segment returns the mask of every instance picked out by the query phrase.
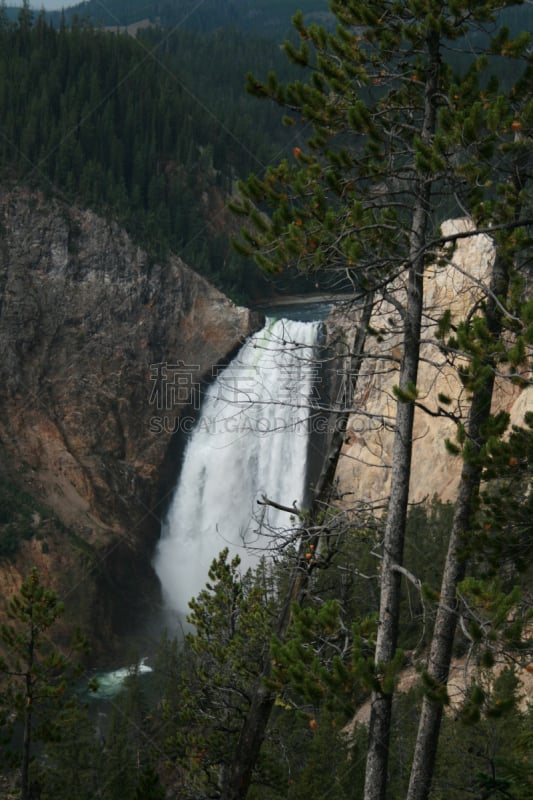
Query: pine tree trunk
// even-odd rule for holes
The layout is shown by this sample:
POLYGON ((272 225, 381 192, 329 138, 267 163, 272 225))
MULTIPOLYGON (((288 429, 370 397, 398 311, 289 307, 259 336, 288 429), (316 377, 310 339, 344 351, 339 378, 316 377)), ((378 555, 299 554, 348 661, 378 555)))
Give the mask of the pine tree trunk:
MULTIPOLYGON (((380 609, 376 648, 374 657, 377 664, 391 662, 397 647, 401 576, 393 567, 402 563, 409 490, 414 412, 414 402, 398 402, 394 443, 389 508, 384 538, 383 558, 381 564, 380 609)), ((392 695, 383 691, 374 691, 372 695, 364 796, 365 800, 381 800, 385 798, 392 702, 392 695)), ((400 387, 406 390, 409 383, 416 385, 419 357, 419 348, 423 295, 423 265, 418 261, 411 267, 409 296, 404 325, 404 352, 400 375, 400 387)))
POLYGON ((24 712, 23 731, 23 746, 22 755, 21 778, 21 800, 30 800, 29 777, 29 769, 31 750, 31 735, 32 717, 31 694, 26 693, 26 707, 24 712))
POLYGON ((25 677, 25 694, 24 698, 25 704, 23 718, 23 740, 21 774, 21 800, 30 800, 29 770, 31 755, 32 718, 33 708, 33 677, 34 659, 35 637, 33 625, 31 625, 30 636, 28 647, 28 658, 27 669, 25 677))
MULTIPOLYGON (((397 407, 388 513, 384 536, 383 557, 381 564, 380 606, 377 639, 374 659, 377 665, 389 663, 393 658, 397 647, 400 600, 401 574, 393 568, 402 564, 409 492, 414 414, 414 402, 399 402, 397 407)), ((431 177, 419 180, 412 190, 415 196, 410 241, 407 303, 404 311, 403 328, 404 350, 400 370, 399 387, 406 392, 417 383, 423 304, 423 281, 426 256, 424 246, 430 219, 429 208, 432 188, 431 177)), ((392 706, 392 694, 380 689, 372 692, 364 793, 364 800, 385 800, 388 775, 388 762, 392 706)), ((431 145, 436 126, 435 96, 437 91, 440 65, 440 44, 438 34, 430 33, 427 39, 428 63, 425 89, 421 138, 424 144, 431 145)))
MULTIPOLYGON (((460 549, 471 523, 471 519, 481 480, 481 467, 479 463, 470 459, 463 464, 451 535, 442 580, 440 597, 428 660, 427 672, 431 680, 445 688, 448 680, 458 616, 456 590, 466 571, 466 560, 460 556, 460 549)), ((425 696, 423 702, 411 771, 407 800, 427 800, 431 788, 443 709, 443 705, 425 696)), ((491 370, 483 384, 473 395, 467 425, 467 438, 474 448, 474 458, 479 454, 486 440, 481 432, 489 419, 494 385, 494 371, 491 370)), ((486 320, 494 342, 502 333, 502 310, 497 298, 506 298, 509 285, 509 272, 497 257, 491 279, 490 292, 486 302, 486 320)))

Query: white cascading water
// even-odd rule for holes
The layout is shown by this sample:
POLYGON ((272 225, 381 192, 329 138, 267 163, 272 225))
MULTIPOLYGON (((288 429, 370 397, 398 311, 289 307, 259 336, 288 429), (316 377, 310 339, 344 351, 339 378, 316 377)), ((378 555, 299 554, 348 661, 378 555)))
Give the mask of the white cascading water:
POLYGON ((317 367, 315 348, 321 323, 268 319, 266 326, 247 341, 237 356, 220 374, 207 391, 200 416, 186 449, 180 476, 162 531, 154 565, 162 585, 166 606, 183 617, 187 612, 189 600, 197 595, 205 584, 212 561, 225 546, 233 554, 238 553, 244 566, 252 565, 268 546, 273 530, 293 529, 295 524, 289 512, 258 505, 257 500, 263 496, 286 507, 300 506, 304 498, 310 418, 317 367))

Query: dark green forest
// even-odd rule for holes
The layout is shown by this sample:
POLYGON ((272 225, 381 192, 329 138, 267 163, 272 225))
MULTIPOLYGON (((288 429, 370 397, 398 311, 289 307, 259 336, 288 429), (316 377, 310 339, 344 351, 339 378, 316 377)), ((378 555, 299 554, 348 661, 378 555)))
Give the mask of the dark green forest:
MULTIPOLYGON (((14 603, 11 623, 2 630, 3 651, 17 647, 12 632, 26 630, 29 600, 35 618, 52 606, 54 614, 35 640, 35 738, 40 756, 31 760, 28 779, 44 800, 163 800, 167 798, 216 798, 221 765, 231 757, 243 715, 249 709, 264 652, 283 598, 293 553, 289 552, 275 565, 262 562, 255 570, 242 575, 238 562, 223 551, 213 562, 206 587, 190 604, 190 619, 196 629, 183 640, 162 635, 152 660, 153 672, 147 675, 133 667, 118 694, 104 702, 99 697, 96 681, 80 674, 78 650, 66 661, 64 644, 56 653, 48 638, 63 609, 32 574, 14 603)), ((304 607, 295 610, 290 636, 284 644, 272 642, 273 672, 270 682, 278 697, 247 797, 254 800, 355 799, 361 797, 367 734, 363 716, 353 717, 370 697, 369 657, 375 632, 379 577, 373 553, 383 532, 377 521, 362 528, 347 528, 335 541, 336 556, 331 568, 315 571, 304 607)), ((528 800, 533 784, 530 718, 518 706, 518 653, 497 680, 474 687, 478 694, 446 712, 433 797, 449 800, 480 798, 528 800)), ((405 566, 424 581, 423 595, 407 583, 403 590, 401 627, 402 669, 415 674, 426 646, 430 611, 437 590, 454 507, 434 501, 426 508, 416 507, 408 521, 409 548, 405 566)), ((391 798, 404 798, 423 687, 399 691, 395 704, 390 786, 391 798)), ((0 765, 0 789, 10 798, 19 759, 17 729, 12 727, 14 709, 23 712, 25 694, 1 695, 0 732, 10 744, 0 765)), ((502 544, 497 568, 484 556, 477 571, 499 584, 502 594, 512 585, 526 589, 531 569, 515 572, 513 548, 502 544)), ((520 499, 520 478, 515 471, 495 484, 490 496, 504 508, 520 499)), ((502 605, 474 589, 471 595, 487 620, 501 617, 502 605)), ((523 508, 507 531, 522 529, 513 546, 528 552, 526 521, 531 509, 523 508)), ((470 631, 458 635, 454 655, 466 662, 472 647, 470 631)), ((493 508, 488 500, 481 508, 476 528, 481 537, 493 508)), ((531 435, 524 440, 524 455, 531 450, 531 435)))
POLYGON ((0 14, 0 167, 4 180, 29 184, 100 213, 110 213, 158 257, 171 250, 237 300, 251 301, 274 291, 272 280, 267 282, 252 262, 245 263, 232 252, 228 238, 237 230, 224 206, 236 180, 265 167, 294 145, 294 135, 280 125, 281 113, 271 105, 257 103, 244 92, 244 75, 250 69, 263 73, 274 67, 287 77, 292 73, 278 47, 267 39, 233 30, 200 33, 179 27, 171 31, 154 26, 133 37, 126 34, 111 34, 78 20, 55 28, 42 13, 36 16, 27 7, 20 10, 14 23, 9 21, 4 9, 0 14))
MULTIPOLYGON (((117 3, 105 4, 110 17, 103 20, 99 3, 83 3, 58 14, 33 11, 27 3, 20 10, 0 6, 0 168, 4 180, 27 183, 98 213, 110 213, 157 258, 172 250, 237 301, 251 303, 269 296, 320 289, 320 275, 311 281, 293 271, 282 276, 266 276, 252 262, 237 256, 229 243, 239 224, 225 209, 237 181, 293 153, 306 137, 306 124, 288 128, 281 124, 282 113, 273 103, 259 103, 245 92, 245 74, 264 76, 273 71, 282 82, 298 77, 298 67, 288 61, 279 44, 287 31, 291 10, 285 3, 203 3, 197 11, 190 1, 173 4, 117 3), (123 25, 148 17, 155 25, 131 35, 105 32, 103 25, 123 25)), ((531 15, 527 8, 508 11, 510 27, 522 29, 531 15)), ((325 9, 326 3, 312 0, 302 5, 309 13, 325 9)), ((460 54, 449 52, 448 57, 460 63, 460 54)), ((442 215, 450 215, 449 204, 442 215)))

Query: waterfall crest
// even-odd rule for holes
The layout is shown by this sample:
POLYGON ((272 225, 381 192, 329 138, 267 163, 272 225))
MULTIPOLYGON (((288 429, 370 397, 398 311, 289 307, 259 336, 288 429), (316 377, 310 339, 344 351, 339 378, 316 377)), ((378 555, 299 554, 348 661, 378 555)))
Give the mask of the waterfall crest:
POLYGON ((248 340, 235 358, 218 376, 207 392, 200 416, 185 451, 181 472, 162 532, 154 563, 163 588, 165 602, 169 609, 185 615, 191 598, 197 595, 205 584, 211 562, 224 547, 239 554, 244 565, 251 565, 268 545, 268 531, 293 527, 290 513, 256 504, 263 495, 285 506, 300 505, 304 501, 310 414, 312 410, 319 363, 315 352, 321 323, 270 319, 263 329, 248 340))

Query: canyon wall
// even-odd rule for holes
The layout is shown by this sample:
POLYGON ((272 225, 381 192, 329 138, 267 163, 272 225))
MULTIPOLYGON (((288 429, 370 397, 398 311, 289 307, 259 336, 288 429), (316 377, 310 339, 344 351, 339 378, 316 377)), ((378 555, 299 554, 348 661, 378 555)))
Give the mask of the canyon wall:
POLYGON ((159 589, 150 567, 150 555, 178 466, 174 431, 181 420, 195 414, 201 385, 261 321, 245 309, 237 307, 176 257, 156 261, 134 243, 116 224, 21 188, 0 190, 0 480, 7 505, 0 524, 5 546, 0 554, 0 579, 4 598, 12 593, 31 564, 35 564, 93 636, 109 644, 110 638, 139 623, 133 619, 153 605, 159 589), (22 535, 14 546, 11 528, 15 523, 22 535))
MULTIPOLYGON (((490 238, 486 234, 458 239, 454 253, 446 264, 427 268, 424 288, 425 306, 420 365, 417 387, 420 407, 416 409, 410 495, 411 502, 418 503, 437 497, 445 502, 454 501, 461 468, 461 458, 450 454, 445 447, 445 439, 455 439, 456 424, 446 413, 464 419, 469 403, 454 366, 450 365, 439 348, 435 335, 439 318, 449 309, 453 323, 458 323, 472 310, 488 284, 490 269, 494 256, 490 238), (438 401, 439 393, 449 397, 452 402, 446 405, 438 401)), ((365 360, 357 382, 353 413, 348 423, 344 445, 337 469, 339 489, 348 505, 373 504, 384 505, 388 497, 396 400, 392 389, 397 385, 401 355, 400 308, 405 301, 405 288, 399 282, 394 288, 394 303, 382 301, 375 308, 371 323, 374 334, 367 339, 365 360)), ((494 410, 505 409, 510 415, 512 424, 522 425, 526 411, 533 410, 533 388, 522 389, 504 379, 496 381, 494 410)), ((446 221, 442 226, 442 236, 468 232, 470 223, 465 219, 446 221)))

